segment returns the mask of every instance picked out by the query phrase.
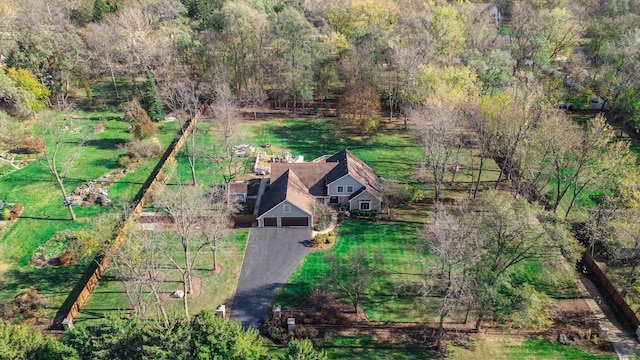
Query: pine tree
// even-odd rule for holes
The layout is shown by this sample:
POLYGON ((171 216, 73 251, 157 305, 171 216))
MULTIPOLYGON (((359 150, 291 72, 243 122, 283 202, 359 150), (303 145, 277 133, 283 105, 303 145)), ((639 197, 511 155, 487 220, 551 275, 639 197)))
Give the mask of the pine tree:
POLYGON ((110 11, 109 5, 107 4, 105 0, 95 0, 93 10, 93 16, 92 18, 94 22, 99 22, 103 20, 110 11))
POLYGON ((163 108, 162 102, 157 91, 155 83, 149 70, 146 70, 146 78, 147 78, 145 94, 145 106, 148 114, 150 118, 154 121, 160 121, 164 119, 165 115, 163 108))

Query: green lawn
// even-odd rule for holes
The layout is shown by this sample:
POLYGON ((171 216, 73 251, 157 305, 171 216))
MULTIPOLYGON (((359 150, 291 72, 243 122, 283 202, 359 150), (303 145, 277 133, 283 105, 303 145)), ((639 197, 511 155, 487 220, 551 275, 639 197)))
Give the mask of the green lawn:
POLYGON ((383 360, 392 359, 397 360, 408 359, 426 359, 443 358, 443 356, 430 350, 426 347, 418 344, 390 344, 377 341, 368 336, 352 337, 339 336, 333 339, 321 343, 319 349, 324 350, 327 354, 329 359, 367 359, 374 360, 378 359, 383 360))
POLYGON ((545 339, 490 338, 473 342, 470 347, 450 346, 448 349, 447 358, 464 360, 469 359, 503 359, 507 360, 516 359, 563 359, 572 360, 605 359, 618 359, 617 354, 593 355, 589 354, 578 348, 565 346, 555 342, 545 339))
MULTIPOLYGON (((73 222, 63 204, 62 196, 53 177, 42 161, 36 161, 23 168, 0 178, 0 200, 11 203, 21 203, 26 207, 21 216, 3 236, 0 242, 0 299, 6 299, 20 289, 34 286, 42 291, 50 300, 49 306, 52 314, 57 310, 84 270, 86 264, 78 264, 65 268, 35 269, 29 264, 33 251, 59 231, 84 229, 92 227, 94 218, 104 212, 114 211, 120 213, 122 208, 122 201, 130 201, 139 190, 158 160, 157 158, 144 162, 134 171, 126 175, 109 188, 109 195, 113 202, 112 206, 102 207, 96 205, 86 208, 78 206, 73 208, 79 220, 73 222)), ((109 172, 118 168, 118 158, 123 152, 116 146, 126 142, 131 136, 127 131, 129 125, 119 120, 122 114, 110 112, 78 112, 72 114, 77 117, 74 127, 80 129, 78 137, 91 134, 85 146, 68 148, 61 151, 61 155, 73 151, 79 151, 78 160, 71 169, 65 183, 65 189, 70 192, 87 181, 96 179, 109 172), (106 121, 107 128, 104 132, 93 133, 93 126, 106 121)), ((166 146, 175 135, 176 125, 168 123, 160 125, 159 137, 166 146)), ((75 139, 71 135, 70 142, 75 139)))
POLYGON ((378 277, 374 279, 361 304, 370 320, 375 321, 388 321, 411 322, 427 320, 435 314, 422 307, 424 303, 415 296, 397 296, 396 288, 402 281, 411 280, 420 281, 425 270, 427 255, 424 251, 419 249, 415 234, 416 228, 422 225, 400 219, 394 222, 381 222, 375 223, 365 220, 348 220, 340 229, 335 245, 329 250, 309 253, 284 286, 274 301, 286 307, 297 305, 316 287, 327 286, 336 290, 330 278, 330 266, 324 257, 329 253, 335 253, 340 259, 361 247, 371 253, 379 250, 385 257, 384 269, 389 275, 378 277))
MULTIPOLYGON (((215 275, 208 273, 212 263, 210 252, 203 252, 196 263, 196 271, 195 276, 200 284, 200 293, 197 298, 189 301, 189 310, 191 314, 195 314, 205 309, 214 309, 221 304, 226 304, 229 312, 241 268, 248 237, 248 230, 247 229, 233 230, 225 250, 218 253, 218 259, 222 265, 222 272, 215 275)), ((94 320, 110 315, 124 314, 130 307, 121 283, 115 276, 116 272, 110 267, 106 274, 80 311, 75 321, 76 323, 94 320)), ((169 294, 180 288, 182 275, 167 262, 163 265, 165 275, 161 287, 162 293, 169 294)), ((168 314, 179 317, 184 315, 182 299, 170 299, 166 298, 165 309, 168 314)), ((173 235, 169 253, 179 261, 183 256, 180 241, 173 235)), ((153 304, 150 300, 146 309, 153 309, 153 304)), ((155 316, 155 312, 151 310, 148 315, 155 316)))
MULTIPOLYGON (((241 128, 248 143, 258 147, 258 151, 280 154, 284 151, 290 152, 293 156, 303 155, 308 162, 323 155, 336 153, 346 147, 373 168, 382 177, 402 182, 413 183, 417 177, 419 160, 424 158, 424 149, 416 140, 411 131, 382 128, 371 137, 350 136, 341 132, 336 128, 335 119, 318 118, 313 119, 254 121, 243 123, 241 128), (272 145, 268 150, 258 146, 268 143, 272 145)), ((460 170, 456 173, 454 186, 443 185, 443 197, 468 198, 471 178, 477 178, 477 169, 479 165, 479 154, 477 150, 461 149, 459 156, 460 170)), ((487 187, 498 178, 499 170, 494 160, 485 160, 481 183, 487 187)), ((433 196, 430 186, 412 185, 423 190, 426 196, 433 196)), ((452 173, 445 175, 445 181, 451 181, 452 173)))

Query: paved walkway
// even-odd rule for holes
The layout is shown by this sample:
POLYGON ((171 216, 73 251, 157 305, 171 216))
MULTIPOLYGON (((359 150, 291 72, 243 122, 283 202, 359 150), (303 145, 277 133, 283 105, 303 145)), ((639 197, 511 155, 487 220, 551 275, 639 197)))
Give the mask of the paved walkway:
POLYGON ((600 323, 608 328, 608 337, 612 344, 617 354, 620 359, 629 359, 631 354, 640 354, 640 346, 634 334, 627 330, 619 320, 611 306, 603 297, 595 283, 586 275, 582 274, 577 282, 578 287, 590 308, 600 323))
POLYGON ((308 252, 310 248, 311 230, 307 228, 273 228, 252 228, 236 292, 231 309, 230 319, 240 322, 246 328, 258 328, 261 324, 268 307, 276 294, 308 252))

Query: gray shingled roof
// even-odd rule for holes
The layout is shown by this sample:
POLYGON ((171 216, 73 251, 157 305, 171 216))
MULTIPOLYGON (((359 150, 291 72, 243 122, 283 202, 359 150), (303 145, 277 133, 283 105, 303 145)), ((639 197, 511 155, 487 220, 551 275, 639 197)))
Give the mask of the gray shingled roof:
POLYGON ((382 182, 373 169, 348 150, 344 149, 327 159, 326 162, 336 162, 340 163, 327 176, 327 185, 338 179, 348 174, 349 174, 366 187, 368 191, 377 197, 381 198, 382 186, 382 182))
POLYGON ((320 162, 318 163, 275 163, 271 165, 271 180, 273 181, 278 178, 288 170, 292 170, 299 178, 312 195, 317 196, 327 196, 327 191, 325 179, 327 175, 338 163, 334 162, 330 163, 320 162))
POLYGON ((291 170, 286 170, 283 174, 270 184, 269 188, 262 196, 258 216, 261 216, 285 200, 313 216, 313 209, 315 202, 315 198, 310 194, 308 189, 296 174, 291 170))

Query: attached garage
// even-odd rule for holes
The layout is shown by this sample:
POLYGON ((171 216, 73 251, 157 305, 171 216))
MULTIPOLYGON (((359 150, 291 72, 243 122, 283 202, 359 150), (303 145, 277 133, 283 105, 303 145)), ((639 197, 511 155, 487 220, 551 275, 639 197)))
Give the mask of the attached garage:
POLYGON ((309 225, 309 217, 282 217, 281 220, 282 226, 297 226, 308 227, 309 225))
POLYGON ((278 226, 276 217, 266 217, 262 220, 264 221, 264 226, 267 227, 274 227, 278 226))

